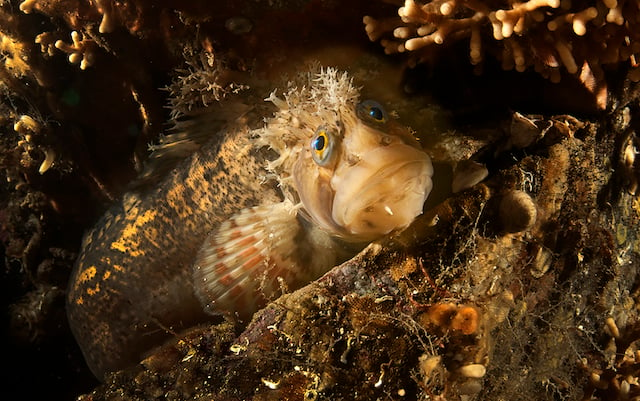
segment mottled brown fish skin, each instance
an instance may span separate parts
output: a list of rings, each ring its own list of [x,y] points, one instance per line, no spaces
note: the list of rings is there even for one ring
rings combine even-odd
[[[81,253],[71,278],[67,300],[67,311],[71,328],[84,354],[88,365],[98,378],[103,378],[106,373],[124,368],[140,361],[146,352],[166,339],[170,334],[207,318],[200,303],[194,294],[191,276],[191,263],[204,238],[215,226],[241,208],[254,206],[263,201],[277,198],[275,189],[260,182],[266,155],[252,147],[246,129],[204,145],[198,152],[178,165],[161,184],[144,193],[126,196],[123,201],[111,208],[85,237]]]

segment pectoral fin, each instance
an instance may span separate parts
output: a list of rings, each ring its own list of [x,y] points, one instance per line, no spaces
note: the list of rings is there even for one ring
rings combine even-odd
[[[195,260],[193,272],[195,290],[204,307],[211,312],[236,311],[242,317],[249,317],[263,302],[279,294],[281,283],[289,282],[299,268],[296,239],[301,233],[302,227],[296,216],[295,209],[291,202],[286,201],[278,204],[263,205],[242,210],[220,225],[204,242]]]

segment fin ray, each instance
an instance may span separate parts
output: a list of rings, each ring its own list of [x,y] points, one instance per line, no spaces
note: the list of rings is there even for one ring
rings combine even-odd
[[[251,111],[251,107],[234,98],[210,105],[206,109],[186,116],[181,121],[175,121],[167,134],[161,136],[156,143],[149,145],[150,154],[139,175],[131,185],[134,189],[143,187],[163,177],[182,160],[197,151],[206,143],[216,137],[223,138],[223,134],[243,124],[245,115]]]
[[[296,238],[302,228],[297,218],[294,205],[289,200],[276,204],[262,205],[242,210],[219,226],[205,241],[196,258],[193,268],[194,283],[197,295],[206,309],[214,313],[229,310],[237,310],[242,317],[253,311],[257,305],[276,295],[279,289],[279,277],[287,281],[289,277],[296,274],[295,269],[299,268],[295,253]]]

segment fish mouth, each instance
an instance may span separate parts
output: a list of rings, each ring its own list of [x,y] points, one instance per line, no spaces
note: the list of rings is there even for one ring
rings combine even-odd
[[[332,220],[352,238],[364,241],[375,239],[396,229],[401,229],[409,225],[415,217],[422,213],[423,205],[432,188],[433,167],[429,158],[423,151],[406,144],[393,144],[367,152],[359,162],[349,168],[339,176],[334,175],[331,183],[335,193],[332,210]]]

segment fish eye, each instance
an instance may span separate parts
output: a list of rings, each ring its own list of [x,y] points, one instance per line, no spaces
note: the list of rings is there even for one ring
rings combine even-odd
[[[334,145],[334,137],[326,127],[320,126],[316,131],[311,141],[310,146],[313,160],[319,165],[322,166],[327,165],[332,158],[332,156]]]
[[[377,102],[372,100],[366,100],[359,103],[356,107],[356,113],[359,118],[364,121],[376,124],[385,124],[388,120],[388,116],[383,106]]]

